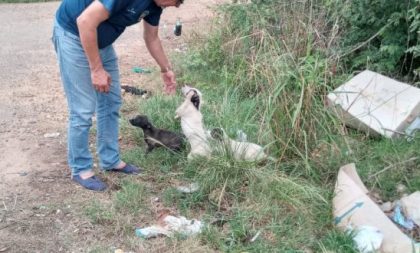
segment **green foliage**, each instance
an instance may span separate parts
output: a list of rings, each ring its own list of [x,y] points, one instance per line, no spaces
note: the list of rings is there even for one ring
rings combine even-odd
[[[328,5],[338,12],[335,15],[335,19],[340,20],[342,41],[340,43],[344,53],[344,58],[351,70],[360,70],[367,67],[388,75],[406,76],[412,80],[418,80],[418,70],[420,66],[419,44],[420,40],[419,26],[420,20],[420,15],[419,0],[413,0],[394,1],[382,0],[358,0],[356,1],[329,1]]]
[[[98,201],[94,200],[85,208],[85,214],[88,216],[92,223],[102,224],[106,225],[112,223],[114,216],[113,218],[112,210],[109,209],[104,206]]]
[[[115,208],[117,211],[128,212],[134,214],[141,212],[144,207],[145,195],[146,195],[144,186],[140,184],[133,181],[126,180],[122,182],[122,187],[115,195]]]
[[[352,239],[352,235],[350,234],[345,234],[341,232],[335,230],[331,230],[319,243],[319,247],[317,251],[318,252],[330,252],[351,253],[355,253],[359,252],[359,251],[355,249],[355,244]]]

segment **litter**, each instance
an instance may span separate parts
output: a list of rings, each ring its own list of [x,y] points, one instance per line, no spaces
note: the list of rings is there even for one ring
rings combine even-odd
[[[187,236],[195,235],[201,232],[204,225],[201,221],[193,219],[189,220],[182,216],[178,217],[168,215],[162,220],[161,225],[154,225],[149,227],[143,228],[136,228],[135,232],[137,236],[146,239],[152,238],[160,235],[164,235],[168,237],[171,237],[177,233]]]
[[[122,88],[125,92],[130,93],[134,95],[138,95],[144,97],[142,98],[147,98],[149,94],[150,93],[146,90],[140,89],[132,86],[126,85],[121,85],[121,90]]]
[[[416,125],[410,126],[420,115],[420,89],[415,87],[392,79],[374,72],[367,70],[357,75],[336,89],[327,96],[327,105],[332,108],[337,115],[346,125],[366,132],[370,134],[382,135],[388,138],[392,138],[406,135],[405,131],[408,127],[415,128]],[[410,136],[414,130],[410,130]]]
[[[401,206],[403,210],[407,217],[413,221],[416,225],[420,227],[420,191],[417,191],[408,196],[404,197],[400,200]]]
[[[412,141],[413,140],[415,135],[417,131],[420,131],[420,117],[417,117],[407,128],[405,131],[406,136],[407,134],[407,139],[408,141]]]
[[[363,226],[356,229],[355,230],[355,235],[353,239],[356,244],[358,249],[361,253],[365,253],[374,252],[379,249],[382,243],[384,236],[379,229],[376,228],[371,226]]]
[[[136,66],[132,68],[132,71],[135,73],[151,73],[151,70],[143,68]]]
[[[44,134],[44,137],[47,138],[55,138],[59,136],[61,134],[57,132],[55,133],[48,133]]]
[[[195,192],[199,190],[199,185],[196,183],[192,183],[187,186],[179,186],[175,188],[180,192],[185,193],[191,193]]]
[[[357,172],[354,163],[341,167],[338,173],[335,189],[335,195],[333,199],[333,212],[335,219],[335,224],[340,228],[344,230],[350,227],[360,228],[364,226],[369,226],[377,228],[383,235],[383,240],[378,252],[387,253],[405,253],[420,252],[420,248],[392,222],[368,195],[369,192],[361,180]]]
[[[394,210],[394,214],[392,217],[393,221],[404,228],[408,230],[410,230],[414,229],[414,222],[410,219],[405,218],[403,213],[402,213],[400,204],[398,202]]]

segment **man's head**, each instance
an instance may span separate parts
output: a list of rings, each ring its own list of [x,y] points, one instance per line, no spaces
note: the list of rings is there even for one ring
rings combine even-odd
[[[182,3],[183,5],[184,0],[154,0],[155,3],[159,6],[164,8],[165,7],[179,7]]]

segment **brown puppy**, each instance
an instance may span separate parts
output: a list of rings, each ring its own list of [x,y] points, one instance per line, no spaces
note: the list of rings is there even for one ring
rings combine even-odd
[[[182,136],[174,132],[167,130],[156,128],[152,124],[145,115],[139,115],[133,118],[128,121],[134,126],[142,128],[144,135],[144,140],[148,146],[146,152],[148,153],[157,147],[165,147],[173,151],[179,151],[182,149],[184,140]]]

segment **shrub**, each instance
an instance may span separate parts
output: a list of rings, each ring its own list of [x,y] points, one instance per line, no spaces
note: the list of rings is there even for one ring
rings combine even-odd
[[[419,31],[420,25],[420,0],[414,0],[390,1],[386,0],[359,0],[355,1],[327,1],[326,5],[336,11],[333,15],[341,26],[341,45],[343,53],[342,56],[350,70],[357,70],[364,69],[366,66],[371,69],[389,75],[404,77],[408,80],[419,80],[420,60],[420,35]]]

